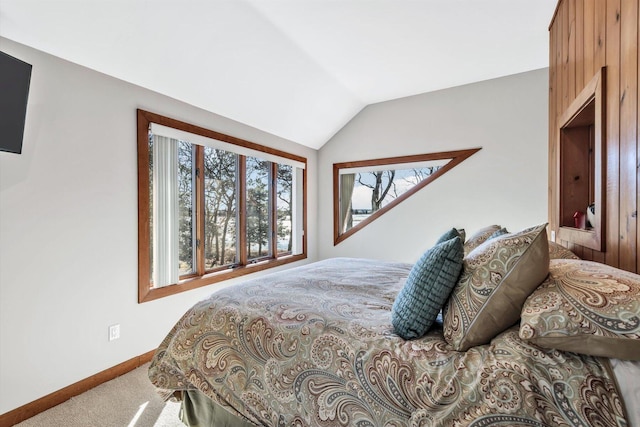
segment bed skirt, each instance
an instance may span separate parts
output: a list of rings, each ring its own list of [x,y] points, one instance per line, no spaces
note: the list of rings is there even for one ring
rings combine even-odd
[[[181,406],[180,417],[183,423],[190,427],[203,427],[207,426],[224,427],[255,427],[255,425],[246,420],[231,413],[220,406],[198,390],[185,390],[180,393]]]

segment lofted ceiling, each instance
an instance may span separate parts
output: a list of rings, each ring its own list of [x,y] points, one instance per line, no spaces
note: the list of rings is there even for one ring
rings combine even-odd
[[[313,148],[319,148],[363,108],[369,104],[546,67],[548,63],[548,27],[558,0],[0,0],[0,35],[15,41]]]

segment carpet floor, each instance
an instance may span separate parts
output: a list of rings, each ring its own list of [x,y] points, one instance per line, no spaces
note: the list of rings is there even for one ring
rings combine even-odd
[[[155,388],[148,379],[147,372],[149,364],[146,364],[128,373],[94,388],[61,404],[16,425],[20,427],[137,427],[184,427],[178,416],[180,404],[176,402],[164,402],[157,393]]]

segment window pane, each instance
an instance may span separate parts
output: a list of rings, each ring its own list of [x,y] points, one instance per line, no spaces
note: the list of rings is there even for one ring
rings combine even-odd
[[[351,189],[352,193],[350,198],[343,201],[351,202],[350,211],[345,216],[344,231],[354,226],[410,189],[442,167],[442,165],[435,165],[426,167],[407,169],[393,169],[354,173],[351,178]],[[343,179],[347,180],[349,176],[345,175]]]
[[[247,241],[248,259],[254,259],[271,255],[269,252],[270,247],[269,240],[269,179],[271,163],[254,157],[247,157],[246,162],[247,176],[246,180],[247,188],[247,228],[246,232],[247,236]]]
[[[204,147],[204,173],[205,233],[204,237],[205,269],[210,270],[217,267],[236,263],[236,183],[237,155],[230,152],[209,147]]]
[[[194,152],[192,144],[183,141],[179,141],[178,148],[178,193],[179,225],[179,274],[183,275],[192,273],[194,264],[194,231],[193,227],[195,223],[193,219],[194,205],[194,169],[193,164],[194,156]]]
[[[153,201],[154,187],[153,171],[154,167],[153,156],[153,142],[154,140],[153,135],[150,131],[148,134],[149,154],[149,222],[150,226],[149,233],[149,277],[153,277],[154,261],[154,238],[153,240],[154,232],[154,220],[153,222],[154,205]]]
[[[293,181],[292,170],[292,166],[284,165],[278,165],[277,178],[277,201],[277,250],[278,254],[285,253],[290,253],[292,250],[292,210],[293,200],[292,185]]]

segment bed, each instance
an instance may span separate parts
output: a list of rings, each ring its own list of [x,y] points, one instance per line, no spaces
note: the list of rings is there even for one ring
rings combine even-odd
[[[149,369],[149,378],[160,391],[183,400],[182,418],[186,425],[245,426],[607,426],[628,426],[640,406],[640,391],[631,379],[640,375],[640,330],[637,321],[640,316],[640,276],[581,260],[562,247],[548,242],[543,224],[517,233],[498,232],[501,227],[490,226],[466,240],[453,229],[414,264],[351,258],[330,259],[279,272],[220,290],[187,311],[158,347]],[[408,338],[400,337],[401,323],[396,321],[400,296],[425,296],[407,291],[408,283],[414,283],[416,267],[442,246],[448,247],[447,258],[455,251],[461,263],[453,284],[433,306],[439,308],[420,336]],[[586,354],[579,344],[588,336],[587,353],[593,348],[607,354]],[[565,336],[570,348],[563,351],[557,336]],[[575,310],[575,299],[593,305]],[[442,269],[432,268],[428,273],[443,276]],[[567,318],[573,325],[562,324],[557,318]]]

